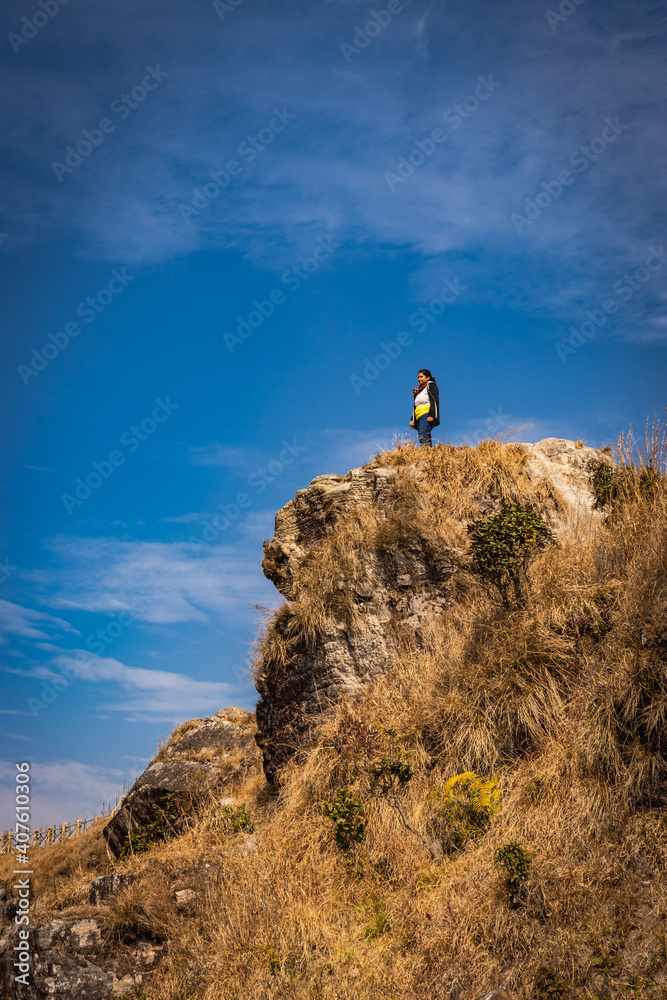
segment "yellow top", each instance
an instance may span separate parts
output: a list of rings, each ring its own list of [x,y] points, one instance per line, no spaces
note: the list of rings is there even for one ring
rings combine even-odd
[[[430,409],[430,403],[428,404],[420,404],[415,407],[415,418],[418,419],[423,415],[427,414]]]

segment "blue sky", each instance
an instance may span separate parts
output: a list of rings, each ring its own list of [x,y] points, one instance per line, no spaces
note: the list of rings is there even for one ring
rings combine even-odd
[[[14,762],[30,760],[34,777],[34,823],[57,822],[91,814],[140,771],[173,725],[233,703],[252,709],[255,695],[244,670],[261,611],[280,599],[260,570],[261,541],[272,534],[274,512],[318,474],[347,471],[406,432],[417,368],[428,366],[439,381],[443,415],[438,439],[461,444],[499,433],[530,441],[557,435],[602,445],[665,406],[665,278],[663,54],[666,4],[653,2],[453,3],[396,0],[371,6],[352,0],[313,2],[119,0],[112,4],[11,1],[3,8],[1,77],[5,92],[0,223],[4,336],[0,609],[2,666],[0,828],[12,824]]]

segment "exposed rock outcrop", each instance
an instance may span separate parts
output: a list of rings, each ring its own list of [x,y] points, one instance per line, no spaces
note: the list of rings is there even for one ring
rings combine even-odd
[[[341,580],[341,587],[354,601],[359,616],[354,626],[333,608],[320,625],[316,642],[295,650],[288,667],[277,672],[260,666],[256,684],[261,697],[257,707],[258,737],[267,779],[275,784],[280,767],[300,748],[307,744],[317,718],[344,693],[350,694],[387,669],[397,628],[417,635],[426,617],[443,611],[452,600],[452,583],[463,553],[422,530],[404,538],[390,551],[368,551],[363,579]],[[392,483],[397,473],[396,466],[376,464],[355,469],[344,475],[319,475],[276,514],[274,537],[265,543],[262,567],[266,575],[289,602],[299,600],[299,573],[323,540],[337,531],[344,519],[371,509],[379,519],[392,503]],[[592,459],[608,460],[604,453],[571,441],[550,438],[535,444],[517,445],[527,455],[521,473],[529,483],[543,483],[559,501],[543,508],[557,534],[578,530],[593,518],[587,464]],[[481,515],[499,507],[499,496],[477,497],[477,509]],[[426,474],[418,456],[406,472],[417,483]],[[289,617],[286,613],[284,632],[289,633]]]
[[[216,792],[242,778],[253,768],[258,767],[258,757],[255,742],[255,720],[253,715],[237,708],[226,708],[207,718],[191,720],[179,728],[151,762],[129,791],[103,831],[109,847],[116,857],[120,854],[130,835],[133,836],[152,822],[170,795],[189,796],[210,790]]]
[[[31,935],[28,986],[15,983],[15,948],[19,942],[17,925],[8,926],[0,936],[0,982],[2,998],[22,997],[26,1000],[41,1000],[45,995],[82,1000],[109,1000],[113,991],[134,981],[131,977],[125,981],[114,973],[98,965],[103,951],[100,929],[94,919],[78,920],[56,920],[33,931]]]
[[[100,876],[93,880],[89,893],[89,903],[95,907],[115,897],[124,889],[128,887],[135,878],[133,875],[124,873],[114,873],[109,875]]]

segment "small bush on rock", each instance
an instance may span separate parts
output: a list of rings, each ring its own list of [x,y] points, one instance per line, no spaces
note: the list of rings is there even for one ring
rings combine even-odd
[[[150,849],[156,842],[170,840],[184,832],[186,819],[182,799],[177,793],[167,793],[163,797],[161,806],[152,821],[142,826],[135,832],[128,836],[118,857],[118,863],[133,853],[141,853]]]

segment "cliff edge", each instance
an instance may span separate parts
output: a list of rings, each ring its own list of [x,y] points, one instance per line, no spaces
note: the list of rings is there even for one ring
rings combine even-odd
[[[406,641],[417,641],[430,620],[443,613],[466,587],[467,525],[475,518],[498,511],[503,499],[527,504],[541,513],[560,538],[583,532],[600,516],[593,512],[588,470],[590,461],[609,461],[606,453],[569,440],[549,438],[532,445],[483,442],[477,449],[440,445],[429,451],[405,445],[343,475],[319,475],[276,514],[274,538],[264,543],[263,571],[288,602],[278,610],[261,643],[256,674],[258,740],[268,781],[276,784],[280,768],[297,752],[307,747],[320,715],[346,694],[353,694],[370,679],[385,672],[392,655]]]

